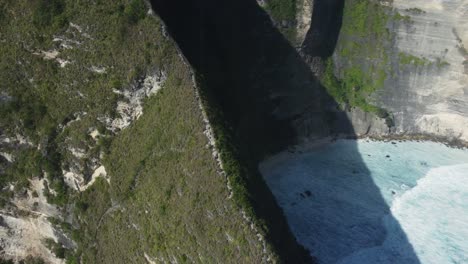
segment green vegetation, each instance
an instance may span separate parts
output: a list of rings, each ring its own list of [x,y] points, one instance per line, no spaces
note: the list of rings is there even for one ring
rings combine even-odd
[[[267,241],[267,252],[275,252],[279,256],[273,256],[273,261],[304,263],[309,259],[309,252],[297,244],[289,229],[282,213],[276,206],[274,198],[263,179],[258,169],[258,164],[265,156],[275,152],[276,139],[265,138],[266,133],[272,133],[269,129],[263,130],[256,128],[254,124],[245,125],[241,127],[230,123],[227,117],[229,110],[224,106],[218,104],[216,91],[208,85],[211,79],[202,75],[201,73],[197,73],[196,78],[200,93],[200,96],[211,124],[216,140],[216,144],[220,157],[223,162],[223,167],[232,190],[232,198],[238,208],[244,211]],[[250,138],[246,139],[239,135],[246,133]],[[288,259],[279,259],[279,258],[286,255]]]
[[[34,176],[41,174],[41,167],[43,159],[42,155],[37,151],[30,149],[25,149],[19,153],[18,157],[12,165],[1,179],[0,186],[5,187],[9,183],[16,180],[18,188],[29,187],[29,181],[27,180]]]
[[[387,40],[387,30],[386,25],[389,18],[388,12],[384,7],[377,3],[367,0],[353,0],[349,1],[345,1],[345,5],[343,17],[343,22],[341,31],[345,34],[363,37],[363,39],[372,35],[376,37],[383,37]]]
[[[45,264],[47,263],[43,260],[42,259],[29,256],[25,259],[18,262],[20,264]],[[12,264],[17,263],[12,260],[6,260],[0,259],[0,264]]]
[[[26,259],[19,262],[21,264],[45,264],[47,263],[43,260],[42,259],[30,256],[26,258]]]
[[[440,58],[437,58],[436,61],[431,61],[428,59],[424,57],[418,57],[407,53],[401,52],[400,51],[398,55],[399,57],[399,64],[402,66],[408,65],[412,65],[421,67],[434,65],[439,69],[450,65],[448,62]]]
[[[0,178],[1,189],[13,182],[19,191],[27,187],[31,177],[45,177],[48,183],[45,192],[50,202],[75,211],[74,225],[50,219],[59,228],[69,234],[79,246],[74,254],[56,243],[46,242],[58,257],[67,259],[67,263],[111,263],[117,261],[124,263],[145,263],[145,253],[153,259],[176,260],[180,263],[205,262],[259,263],[264,258],[262,245],[240,213],[241,208],[262,227],[261,232],[266,230],[255,217],[244,181],[245,171],[234,152],[228,150],[231,139],[226,136],[215,126],[216,134],[227,174],[235,195],[230,200],[225,177],[217,173],[218,168],[203,132],[205,127],[188,67],[182,62],[172,41],[161,36],[161,23],[158,19],[147,15],[147,8],[143,0],[98,1],[38,0],[32,6],[28,0],[18,0],[0,6],[3,10],[0,22],[8,21],[9,27],[2,27],[2,43],[8,43],[0,46],[0,92],[12,98],[0,103],[0,129],[4,136],[11,138],[22,135],[32,144],[6,146],[5,151],[14,155],[15,161],[7,166],[5,175]],[[124,99],[113,91],[123,89],[142,76],[161,69],[168,74],[163,90],[144,102],[144,114],[129,127],[115,135],[107,130],[99,118],[116,116],[116,104]],[[64,183],[62,170],[79,165],[86,178],[94,172],[91,165],[95,159],[101,160],[112,182],[99,178],[92,187],[81,193],[72,190]],[[5,206],[14,193],[3,191],[0,201]],[[58,51],[56,58],[45,60],[42,51]],[[83,149],[86,154],[78,158],[70,153],[70,148]],[[89,133],[96,129],[101,135],[95,141]],[[106,68],[104,74],[92,71],[93,66]],[[57,58],[69,61],[63,68],[59,65]]]
[[[267,11],[268,11],[274,20],[278,22],[282,22],[283,20],[290,21],[295,21],[296,11],[296,0],[268,0],[266,6]]]
[[[58,243],[57,243],[52,239],[49,238],[44,241],[44,243],[46,246],[48,248],[53,252],[55,256],[61,259],[64,259],[67,251],[63,246]]]
[[[1,4],[0,2],[0,25],[3,25],[5,21],[5,18],[6,14],[5,16],[6,10],[6,4],[2,2]]]
[[[111,90],[128,86],[138,75],[143,73],[142,68],[149,69],[151,65],[161,64],[161,56],[167,44],[161,43],[161,49],[153,49],[158,40],[153,35],[157,35],[151,27],[157,28],[154,22],[146,18],[146,6],[142,0],[133,0],[128,4],[124,1],[110,5],[106,3],[90,6],[86,3],[60,0],[49,1],[41,0],[32,5],[27,1],[17,1],[3,5],[5,19],[10,21],[10,25],[2,32],[6,45],[1,45],[0,72],[0,90],[12,98],[0,105],[0,111],[3,117],[0,121],[0,126],[6,135],[14,138],[18,132],[31,140],[32,145],[21,149],[12,148],[6,150],[17,157],[0,182],[1,187],[16,180],[19,188],[28,186],[27,178],[42,177],[45,171],[49,182],[49,187],[55,191],[58,195],[48,195],[49,201],[62,205],[66,204],[69,194],[62,175],[62,166],[66,166],[74,159],[65,146],[85,149],[91,154],[76,162],[86,167],[90,160],[99,156],[101,151],[105,151],[109,144],[110,134],[97,119],[103,116],[115,116],[116,103],[120,97]],[[71,62],[61,69],[57,61],[43,59],[40,50],[54,50],[58,51],[58,57]],[[103,135],[97,145],[88,134],[92,128],[98,128]],[[66,16],[73,24],[82,25],[80,29],[71,26],[67,23],[54,26],[59,16]],[[70,48],[60,48],[57,42],[51,42],[56,36],[67,41]],[[97,74],[89,69],[93,66],[106,66],[106,74]],[[44,150],[40,151],[32,146],[41,145]],[[79,116],[80,121],[67,124]],[[31,27],[29,16],[33,21],[35,26]],[[63,126],[63,130],[58,130],[58,126]],[[18,18],[16,14],[23,14]]]
[[[405,9],[405,11],[416,15],[420,15],[425,13],[427,12],[418,8],[407,8],[409,9]]]
[[[427,66],[431,64],[431,60],[430,62],[427,58],[421,57],[423,58],[419,57],[413,55],[402,52],[400,52],[399,55],[399,61],[401,65],[410,65],[410,64],[418,66]]]
[[[39,0],[34,3],[35,5],[33,13],[33,21],[34,25],[41,29],[45,29],[47,27],[53,26],[53,29],[56,30],[63,27],[68,23],[68,19],[66,14],[64,13],[65,9],[65,2],[62,0]]]
[[[259,223],[255,216],[253,207],[252,206],[252,198],[247,188],[248,183],[247,182],[249,177],[251,176],[249,171],[240,161],[240,154],[234,143],[236,141],[226,127],[222,112],[214,105],[210,101],[210,95],[203,76],[198,75],[197,78],[197,84],[200,88],[200,94],[208,116],[211,121],[213,132],[215,134],[217,147],[220,151],[219,155],[223,162],[224,170],[231,186],[233,191],[233,198],[238,208],[244,210],[249,217],[250,217],[266,230],[266,227]]]
[[[273,20],[277,23],[279,31],[292,43],[294,43],[296,38],[296,30],[295,26],[296,22],[296,0],[274,0],[268,0],[266,3],[265,8]],[[287,26],[283,26],[283,22],[287,24]],[[298,2],[303,0],[297,0]]]
[[[372,105],[367,102],[366,97],[378,88],[381,84],[377,83],[384,80],[370,80],[370,75],[365,73],[358,67],[347,68],[344,72],[344,77],[340,79],[335,77],[333,63],[331,59],[329,59],[326,64],[326,68],[322,80],[323,85],[325,86],[329,94],[340,103],[344,103],[354,107],[358,107],[367,112],[371,112],[376,113],[380,116],[383,109]]]
[[[400,13],[396,12],[395,13],[393,17],[394,20],[397,21],[401,21],[407,23],[412,23],[411,17],[407,15],[401,15]]]
[[[126,16],[129,23],[134,24],[138,23],[140,20],[145,18],[147,10],[147,8],[144,2],[140,0],[133,0],[125,7],[124,11]]]
[[[211,155],[211,150],[206,148],[207,140],[203,132],[204,126],[188,70],[177,58],[174,49],[167,55],[175,61],[165,65],[171,70],[164,87],[157,96],[149,99],[145,105],[145,114],[131,127],[125,130],[114,139],[105,162],[113,181],[110,186],[104,180],[100,180],[82,195],[80,202],[86,206],[79,206],[85,232],[81,242],[83,246],[82,255],[86,263],[101,262],[106,263],[117,257],[124,262],[145,262],[143,253],[158,259],[176,259],[180,262],[216,262],[220,260],[236,262],[257,263],[261,261],[261,247],[240,214],[239,208],[227,198],[229,194],[226,185],[226,179],[217,173],[217,166]],[[92,247],[94,241],[98,246]]]
[[[345,6],[340,38],[336,50],[339,50],[340,61],[344,62],[343,66],[335,72],[335,67],[333,59],[329,58],[326,63],[325,71],[322,77],[322,82],[331,96],[335,98],[338,102],[347,104],[353,107],[358,107],[367,112],[381,113],[383,110],[368,103],[367,99],[369,95],[378,89],[383,87],[385,79],[387,78],[388,57],[385,52],[385,48],[390,37],[387,27],[390,17],[389,10],[379,4],[372,1],[364,0],[345,1]]]
[[[450,65],[451,64],[446,61],[441,59],[442,58],[437,58],[436,63],[436,65],[439,69]]]

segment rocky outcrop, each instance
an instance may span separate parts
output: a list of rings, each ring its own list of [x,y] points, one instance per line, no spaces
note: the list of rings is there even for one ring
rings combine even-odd
[[[162,87],[162,85],[166,78],[166,74],[161,71],[156,71],[139,79],[138,79],[129,87],[122,91],[115,89],[113,92],[121,96],[123,100],[118,101],[116,111],[119,117],[113,119],[113,118],[106,116],[99,119],[103,122],[110,131],[116,132],[126,128],[134,121],[138,119],[143,113],[143,100],[148,97],[157,93]]]
[[[354,133],[358,136],[377,136],[390,133],[392,128],[384,118],[381,118],[372,113],[366,112],[358,108],[354,108],[346,112],[346,116],[353,126]]]
[[[296,17],[296,41],[299,46],[302,45],[303,42],[310,28],[312,20],[313,6],[313,0],[300,0],[296,1],[297,10]]]
[[[34,178],[30,180],[30,188],[22,193],[15,195],[8,207],[0,209],[0,255],[5,259],[17,262],[28,257],[40,258],[50,263],[65,263],[65,260],[59,258],[46,246],[44,241],[48,240],[54,243],[59,243],[65,247],[70,249],[76,247],[75,243],[65,235],[65,233],[51,223],[50,218],[60,218],[61,214],[57,207],[48,203],[44,193],[45,187],[47,183],[45,179]],[[12,184],[10,188],[15,188]]]

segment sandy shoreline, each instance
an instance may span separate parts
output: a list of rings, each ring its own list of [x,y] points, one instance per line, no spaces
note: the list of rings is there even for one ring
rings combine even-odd
[[[414,134],[412,135],[395,135],[373,136],[366,135],[364,136],[360,136],[338,135],[321,138],[313,139],[289,146],[285,150],[266,156],[261,163],[267,160],[271,160],[272,158],[279,159],[282,157],[297,153],[305,152],[319,148],[335,142],[338,140],[366,140],[392,143],[413,142],[430,142],[439,143],[451,148],[466,150],[468,150],[468,143],[457,139],[455,140],[450,140],[446,138],[420,134]]]
[[[366,139],[376,141],[390,142],[394,141],[403,142],[409,141],[420,142],[431,142],[440,143],[452,148],[463,149],[468,149],[468,142],[463,141],[459,139],[449,139],[445,137],[440,137],[431,135],[419,134],[391,134],[387,135],[383,135],[379,136],[369,135],[354,136],[346,135],[337,135],[311,141],[310,143],[306,143],[306,145],[310,144],[314,145],[314,142],[318,142],[319,144],[323,144],[322,141],[327,140],[330,142],[334,142],[340,139],[352,139],[350,140]],[[297,145],[302,145],[301,143]]]

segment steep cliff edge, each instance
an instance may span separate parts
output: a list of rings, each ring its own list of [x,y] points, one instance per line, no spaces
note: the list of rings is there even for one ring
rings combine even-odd
[[[392,50],[386,51],[390,58],[390,65],[392,72],[381,89],[372,96],[376,103],[389,110],[394,116],[395,126],[394,130],[395,134],[414,133],[419,133],[445,137],[449,139],[455,139],[468,140],[468,54],[465,47],[468,47],[468,1],[464,0],[450,1],[398,1],[393,1],[393,9],[404,16],[402,20],[397,20],[388,29],[395,34],[392,46]]]
[[[279,262],[278,254],[268,237],[268,229],[276,229],[262,222],[248,210],[250,193],[243,191],[237,181],[227,185],[227,180],[219,165],[219,157],[225,151],[213,147],[220,134],[213,135],[205,111],[211,104],[202,105],[195,86],[193,73],[160,19],[144,0],[99,1],[43,0],[32,1],[0,1],[0,263],[195,263],[199,262],[248,263]],[[268,209],[277,223],[281,223],[280,238],[290,248],[298,248],[292,235],[285,239],[289,228],[272,197]],[[232,170],[234,158],[223,160],[225,171]],[[237,202],[244,198],[242,205]]]
[[[297,244],[280,209],[256,168],[260,160],[301,141],[332,136],[415,136],[468,141],[468,34],[468,0],[441,1],[315,0],[205,0],[193,1],[153,0],[154,10],[144,0],[124,0],[78,1],[68,0],[0,1],[0,164],[0,258],[17,262],[35,257],[54,263],[69,263],[148,262],[240,262],[251,263],[288,261],[297,263],[314,261],[306,250]],[[194,87],[195,74],[199,85]]]
[[[340,17],[341,10],[335,8],[331,14],[342,20],[335,49],[332,55],[316,53],[317,49],[311,48],[321,44],[324,24],[313,23],[302,45],[301,49],[305,57],[321,57],[321,62],[309,58],[311,67],[315,68],[328,92],[344,107],[357,135],[385,136],[390,135],[421,135],[439,139],[468,141],[468,54],[466,49],[468,38],[468,1],[398,1],[350,0],[344,1],[344,8]],[[313,9],[323,5],[325,1],[315,0]],[[320,12],[314,12],[312,16],[320,16]]]

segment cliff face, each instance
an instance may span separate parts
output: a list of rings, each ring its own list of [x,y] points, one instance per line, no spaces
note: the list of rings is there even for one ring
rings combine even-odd
[[[347,109],[346,113],[353,126],[355,134],[380,136],[385,135],[423,135],[451,140],[456,139],[468,141],[468,53],[466,49],[468,41],[468,0],[442,1],[437,0],[425,1],[393,1],[349,0],[344,2],[337,43],[332,55],[316,54],[318,43],[323,42],[323,25],[313,24],[320,12],[313,12],[312,25],[302,45],[302,51],[305,55],[313,58],[320,57],[320,63],[309,63],[314,68],[329,92],[339,103]],[[324,1],[316,0],[313,9],[323,5]],[[336,16],[342,10],[334,9],[332,13]],[[313,62],[318,60],[308,59]]]
[[[385,82],[385,85],[372,96],[376,103],[387,109],[393,114],[395,123],[394,133],[420,133],[459,139],[468,140],[468,54],[465,48],[468,44],[468,0],[444,1],[433,0],[427,1],[404,1],[398,0],[393,2],[393,9],[405,16],[403,20],[395,21],[389,29],[395,36],[389,53],[393,55],[389,65],[393,72]],[[405,61],[408,56],[414,56],[411,62]],[[423,62],[418,62],[417,58],[421,58]]]

